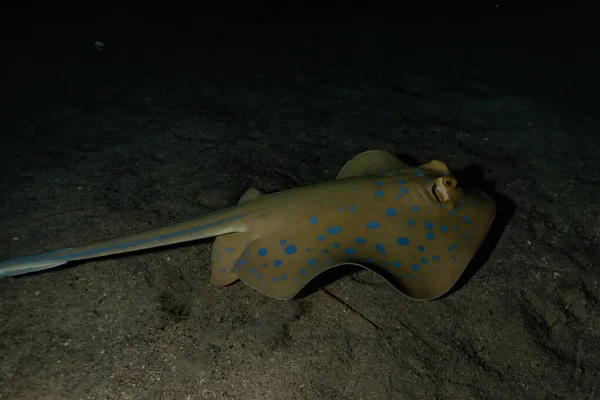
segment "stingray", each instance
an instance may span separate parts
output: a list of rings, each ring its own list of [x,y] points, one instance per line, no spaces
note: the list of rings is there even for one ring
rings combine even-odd
[[[347,162],[333,181],[267,194],[253,188],[247,190],[236,206],[165,227],[82,246],[0,262],[0,276],[14,276],[48,269],[73,261],[95,258],[213,237],[211,282],[220,288],[240,280],[266,295],[283,300],[291,299],[315,277],[329,269],[346,265],[357,265],[368,269],[381,276],[400,292],[412,299],[431,300],[440,297],[451,289],[472,259],[485,238],[496,213],[496,204],[490,196],[479,190],[464,191],[443,161],[438,160],[416,167],[410,167],[392,154],[381,150],[372,150],[360,154]]]

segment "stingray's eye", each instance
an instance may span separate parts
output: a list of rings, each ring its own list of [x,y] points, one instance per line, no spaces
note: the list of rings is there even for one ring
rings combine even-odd
[[[432,193],[436,199],[440,203],[446,203],[449,199],[449,195],[448,190],[456,188],[457,182],[455,178],[446,176],[447,177],[440,177],[435,180],[432,187]]]
[[[444,184],[446,187],[454,189],[457,185],[457,180],[453,177],[444,177]]]

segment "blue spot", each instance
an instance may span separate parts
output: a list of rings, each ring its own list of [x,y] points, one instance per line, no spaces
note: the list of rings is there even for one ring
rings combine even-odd
[[[284,273],[281,277],[281,280],[284,281],[288,278],[287,277]]]
[[[235,272],[239,271],[239,267],[235,267],[234,270]]]
[[[380,223],[376,221],[371,221],[366,224],[366,227],[370,229],[378,229],[380,227]]]
[[[301,268],[299,272],[301,275],[305,275],[309,272],[303,268],[302,269]]]
[[[396,216],[397,214],[396,208],[390,207],[388,209],[387,207],[386,214],[388,216]]]
[[[401,264],[399,264],[401,263],[397,261],[393,261],[392,265],[396,268],[399,268]]]
[[[244,254],[245,256],[249,256],[249,252],[246,251]]]
[[[226,269],[225,268],[221,268],[221,270],[220,271],[224,273],[225,271],[226,273]]]
[[[425,250],[424,246],[420,245],[418,248],[419,251],[421,252],[425,251]]]
[[[268,283],[268,282],[266,279],[264,282],[264,285],[267,285]]]
[[[288,245],[285,249],[285,253],[290,255],[296,253],[297,249],[297,247],[295,245],[291,244],[292,245]]]
[[[326,249],[322,249],[322,253],[328,253],[328,250]]]
[[[217,258],[220,259],[221,258],[221,254],[219,254],[221,253],[217,254]]]
[[[411,208],[411,209],[413,212],[417,212],[419,211],[419,207],[417,205],[413,205]]]
[[[435,273],[437,276],[439,274],[439,270],[435,270],[434,274]]]
[[[296,284],[298,282],[298,278],[296,277],[295,276],[293,280]]]
[[[376,194],[377,197],[382,197],[384,196],[384,192],[381,190],[377,190],[375,194]]]
[[[467,216],[464,216],[463,219],[467,224],[472,224],[472,220]]]
[[[317,240],[320,241],[324,241],[326,237],[324,236],[326,235],[319,235],[318,237],[317,235]]]
[[[332,226],[334,227],[330,227],[327,231],[328,234],[337,234],[341,232],[342,228],[339,226]]]
[[[413,220],[412,218],[408,220],[408,225],[409,227],[413,226],[415,222],[414,219]]]
[[[265,256],[268,252],[269,251],[265,248],[261,248],[258,252],[259,256]]]
[[[432,222],[428,221],[425,224],[426,229],[433,229],[434,226]]]
[[[257,272],[257,270],[256,269],[252,269],[251,272],[251,274],[256,274]]]
[[[424,177],[424,174],[423,173],[419,173],[415,175],[418,177]]]
[[[276,267],[280,267],[282,265],[282,261],[278,259],[277,258],[274,262],[274,266]]]
[[[268,264],[264,263],[263,266],[263,268],[267,268],[268,266]]]
[[[458,231],[459,229],[460,228],[456,225],[453,227],[455,231]]]
[[[412,276],[413,275],[409,273],[405,276],[408,278],[411,278]]]
[[[412,264],[412,269],[416,271],[418,271],[420,268],[418,264]]]
[[[448,232],[448,227],[446,225],[442,225],[441,227],[441,231],[444,232]]]
[[[399,191],[403,194],[408,194],[408,190],[407,189],[403,187],[402,189],[401,187]]]
[[[383,254],[387,254],[386,253],[385,247],[381,244],[376,244],[374,248]]]
[[[226,247],[226,252],[229,253],[230,253],[234,250],[230,247],[228,247],[227,249]]]
[[[337,211],[342,212],[345,210],[342,208],[341,208]]]
[[[348,254],[355,254],[356,252],[357,251],[353,248],[347,248],[345,252]]]
[[[338,247],[339,249],[340,245],[339,243],[334,243],[333,242],[332,247],[337,249]]]
[[[450,215],[453,216],[457,215],[456,214],[456,209],[455,211],[454,209],[450,211]]]
[[[398,180],[398,184],[402,185],[406,183],[406,180],[402,179],[400,180]]]
[[[396,196],[397,199],[401,199],[402,197],[402,195],[398,194]]]
[[[434,261],[439,261],[439,259],[440,259],[438,255],[433,255],[432,258]]]
[[[286,240],[280,240],[280,242],[279,242],[281,246],[284,246],[286,244]]]
[[[435,236],[434,234],[430,232],[429,234],[428,232],[426,236],[428,240],[433,240]]]
[[[315,264],[317,261],[317,259],[316,258],[312,258],[309,262],[308,264],[311,265]]]
[[[384,182],[380,181],[379,181],[375,184],[378,186],[384,186]]]
[[[401,245],[405,246],[409,244],[409,238],[403,237],[398,239],[398,244]]]
[[[306,251],[309,252],[311,251],[311,248],[307,248]]]
[[[348,209],[349,212],[353,212],[356,211],[357,207],[353,205],[354,206],[350,206]]]
[[[361,244],[366,243],[366,239],[361,237],[358,237],[355,239],[357,243]]]
[[[233,265],[236,265],[238,261],[237,259],[233,261]]]
[[[245,259],[241,259],[240,261],[240,265],[241,264],[243,265],[247,263],[247,260]]]
[[[448,252],[452,252],[454,249],[451,247],[450,246],[447,250]]]
[[[318,222],[318,218],[316,216],[312,216],[314,217],[311,217],[309,221],[311,225],[312,224],[317,224]]]
[[[422,264],[428,264],[428,259],[426,258],[422,258]]]

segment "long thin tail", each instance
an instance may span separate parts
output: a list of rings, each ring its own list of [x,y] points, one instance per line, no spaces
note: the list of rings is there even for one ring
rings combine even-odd
[[[250,213],[241,207],[232,207],[232,208],[214,213],[192,220],[144,232],[73,248],[67,248],[37,255],[18,258],[0,263],[0,277],[20,275],[57,267],[71,261],[102,257],[122,253],[135,251],[205,238],[236,232],[245,232],[247,225],[240,220]]]

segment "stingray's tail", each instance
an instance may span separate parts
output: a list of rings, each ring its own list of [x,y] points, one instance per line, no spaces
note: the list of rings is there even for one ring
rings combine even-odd
[[[52,260],[51,258],[55,255],[71,249],[63,249],[48,253],[32,256],[18,258],[0,263],[0,277],[20,275],[52,268],[62,265],[69,261],[63,260]]]
[[[242,219],[249,213],[244,213],[243,209],[235,207],[185,222],[153,230],[73,248],[68,248],[37,255],[18,258],[0,263],[0,277],[25,274],[57,267],[71,261],[94,258],[174,244],[236,232],[243,232],[247,229]]]

